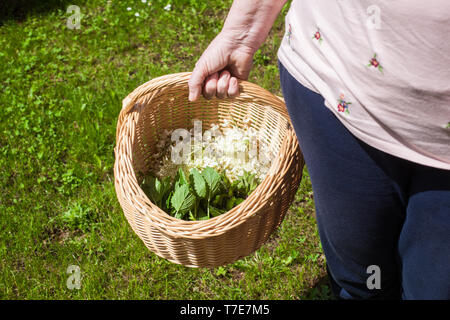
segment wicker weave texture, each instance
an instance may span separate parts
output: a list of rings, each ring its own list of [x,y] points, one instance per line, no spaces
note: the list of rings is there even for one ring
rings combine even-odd
[[[117,126],[114,170],[116,194],[126,217],[133,230],[151,251],[172,262],[191,267],[214,267],[227,264],[250,254],[260,247],[281,223],[294,197],[300,183],[304,161],[283,100],[264,89],[247,81],[239,81],[240,95],[234,99],[214,99],[207,100],[202,97],[193,103],[188,101],[188,82],[191,72],[163,76],[152,80],[140,86],[124,99]],[[229,211],[217,217],[202,221],[186,221],[175,218],[167,214],[149,200],[139,186],[143,175],[148,172],[151,156],[155,151],[158,135],[166,129],[171,130],[181,128],[188,129],[192,128],[194,119],[202,120],[203,128],[208,128],[213,123],[219,124],[229,119],[244,128],[246,118],[250,118],[250,125],[259,132],[260,139],[267,143],[276,156],[272,163],[268,174],[254,192],[243,202]]]

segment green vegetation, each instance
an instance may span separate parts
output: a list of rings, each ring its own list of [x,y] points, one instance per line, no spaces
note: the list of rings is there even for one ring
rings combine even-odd
[[[171,10],[164,10],[169,1],[94,0],[90,1],[52,1],[51,7],[33,7],[33,2],[19,10],[10,10],[0,23],[0,169],[0,299],[323,299],[331,297],[325,270],[325,263],[316,227],[312,192],[307,170],[295,200],[283,223],[266,244],[255,253],[235,263],[215,269],[193,269],[171,263],[150,252],[133,232],[126,220],[115,194],[113,168],[116,125],[122,99],[136,87],[152,78],[166,74],[191,70],[205,48],[221,28],[231,1],[171,0]],[[281,94],[277,65],[276,52],[284,33],[283,19],[286,8],[277,20],[268,40],[256,54],[254,67],[249,79],[276,94]],[[69,265],[79,265],[82,278],[80,289],[69,290],[67,286]],[[69,29],[66,24],[70,14],[65,11],[70,4],[79,5],[81,14],[80,29]]]
[[[167,213],[179,219],[189,220],[193,221],[198,220],[206,220],[224,213],[244,201],[247,196],[256,189],[259,183],[255,174],[251,174],[246,172],[236,180],[232,182],[226,177],[225,173],[219,173],[214,168],[206,167],[201,173],[195,168],[191,168],[188,179],[183,171],[180,167],[172,182],[171,176],[166,177],[160,181],[158,178],[151,175],[145,178],[141,186],[144,191],[153,203],[154,203]]]

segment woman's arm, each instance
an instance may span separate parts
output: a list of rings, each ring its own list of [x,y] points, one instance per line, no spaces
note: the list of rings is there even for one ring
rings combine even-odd
[[[195,101],[202,92],[207,99],[217,95],[220,99],[227,96],[235,97],[239,94],[238,89],[237,78],[246,80],[250,72],[254,54],[265,40],[276,18],[287,0],[235,0],[232,5],[224,24],[222,30],[210,44],[197,62],[189,81],[189,101]]]

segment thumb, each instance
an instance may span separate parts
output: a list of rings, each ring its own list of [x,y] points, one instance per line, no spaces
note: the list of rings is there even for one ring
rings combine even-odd
[[[207,64],[203,62],[203,59],[200,59],[196,64],[188,82],[189,90],[189,101],[195,101],[200,95],[202,90],[203,84],[204,81],[209,74],[206,65]]]

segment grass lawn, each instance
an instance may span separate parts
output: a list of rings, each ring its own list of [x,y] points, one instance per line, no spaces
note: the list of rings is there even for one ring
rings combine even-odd
[[[0,171],[0,299],[328,299],[331,295],[326,276],[325,263],[317,231],[311,185],[306,171],[295,201],[282,225],[265,245],[251,256],[226,266],[213,269],[193,269],[169,263],[149,251],[128,225],[115,195],[113,171],[116,122],[123,98],[137,86],[151,79],[165,74],[192,70],[196,60],[221,28],[232,1],[172,0],[155,0],[144,3],[140,0],[35,1],[23,6],[8,0],[15,5],[4,10],[0,25]],[[284,33],[283,21],[287,6],[276,22],[268,39],[255,56],[255,65],[249,80],[276,94],[281,94],[277,65],[276,52]],[[70,290],[67,286],[67,267],[77,264],[81,271],[81,288]],[[80,29],[70,29],[65,25],[70,14],[65,9],[72,4],[79,5],[81,13]],[[163,9],[170,2],[171,10]]]

